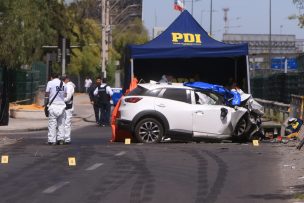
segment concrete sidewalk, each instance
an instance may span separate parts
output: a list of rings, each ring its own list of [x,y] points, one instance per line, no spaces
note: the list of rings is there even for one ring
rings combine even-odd
[[[44,111],[40,111],[43,119],[32,119],[30,114],[28,118],[24,119],[18,118],[10,118],[8,126],[0,126],[0,135],[3,134],[18,132],[36,131],[41,130],[47,130],[48,126],[48,120],[49,119],[44,116]],[[86,94],[75,94],[74,99],[74,116],[72,121],[72,125],[75,126],[79,126],[80,122],[82,122],[82,127],[85,122],[95,122],[95,120],[94,111],[92,105],[90,103],[89,96]]]

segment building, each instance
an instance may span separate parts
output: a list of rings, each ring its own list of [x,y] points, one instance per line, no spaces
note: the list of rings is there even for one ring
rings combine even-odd
[[[223,42],[228,43],[234,44],[241,43],[249,43],[249,52],[250,68],[269,68],[269,34],[223,34]],[[271,36],[271,59],[276,58],[298,58],[299,54],[303,52],[303,46],[304,40],[297,40],[295,35],[281,35],[275,34]]]

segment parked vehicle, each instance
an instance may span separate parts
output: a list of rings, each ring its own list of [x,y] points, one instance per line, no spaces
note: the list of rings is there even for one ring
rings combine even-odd
[[[117,121],[118,128],[130,131],[137,141],[145,143],[154,143],[161,142],[164,138],[168,138],[180,140],[196,140],[204,138],[223,139],[231,138],[241,140],[248,140],[257,135],[260,130],[260,117],[263,112],[261,106],[248,95],[243,95],[243,102],[241,95],[237,92],[228,90],[220,86],[199,82],[194,83],[172,83],[152,83],[140,84],[132,91],[128,95],[123,97],[119,111],[119,117]]]

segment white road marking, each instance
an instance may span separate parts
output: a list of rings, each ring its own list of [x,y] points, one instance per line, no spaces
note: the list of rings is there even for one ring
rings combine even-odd
[[[61,182],[50,187],[44,190],[42,193],[49,194],[54,192],[64,186],[70,183],[71,182],[66,181],[65,182]]]
[[[94,170],[103,165],[103,163],[97,163],[87,168],[86,171],[90,171]]]
[[[124,151],[122,151],[114,155],[117,156],[121,156],[125,154],[127,152]]]

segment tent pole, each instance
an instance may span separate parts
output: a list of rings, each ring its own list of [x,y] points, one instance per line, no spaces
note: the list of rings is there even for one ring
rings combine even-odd
[[[134,62],[133,58],[130,59],[131,63],[131,82],[133,80],[134,76]]]
[[[248,93],[251,94],[250,79],[249,63],[249,57],[250,56],[246,55],[246,59],[247,73],[247,81],[248,89]]]
[[[234,58],[234,68],[235,72],[234,75],[234,79],[237,83],[238,80],[237,75],[237,58]]]

